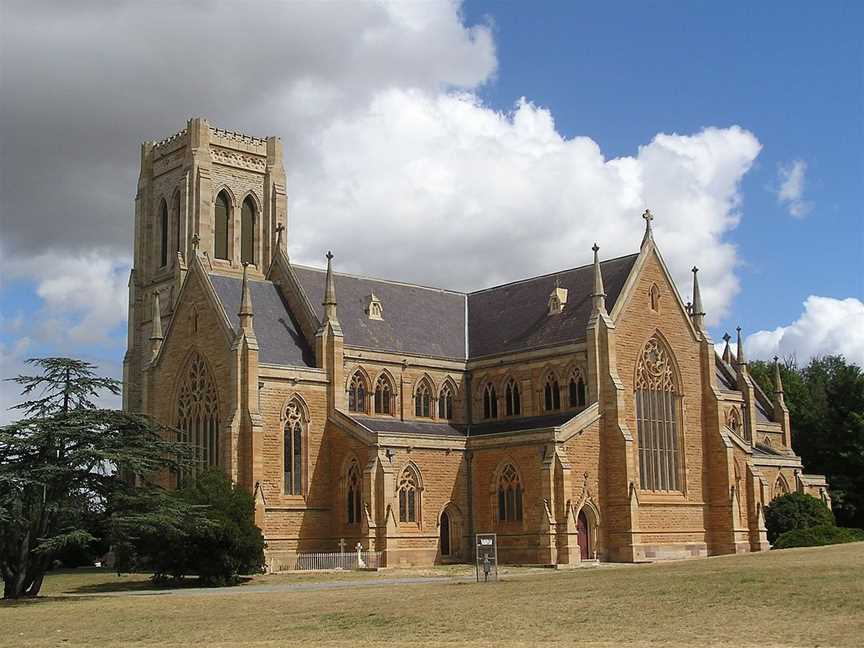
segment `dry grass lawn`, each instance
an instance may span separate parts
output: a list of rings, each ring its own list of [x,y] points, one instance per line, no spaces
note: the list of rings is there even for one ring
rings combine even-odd
[[[345,579],[346,575],[268,576],[216,596],[191,591],[172,594],[157,592],[134,596],[61,597],[62,592],[92,591],[101,587],[142,588],[141,576],[118,578],[103,574],[50,576],[41,600],[0,605],[0,646],[281,646],[300,644],[368,646],[386,644],[439,645],[447,643],[512,646],[549,642],[599,647],[626,646],[864,646],[864,543],[845,545],[661,564],[558,571],[510,570],[501,583],[489,585],[442,582],[317,591],[260,593],[248,588],[263,584],[277,588],[291,583]],[[354,575],[358,581],[402,576],[397,571]],[[458,575],[468,570],[457,568],[432,573]]]

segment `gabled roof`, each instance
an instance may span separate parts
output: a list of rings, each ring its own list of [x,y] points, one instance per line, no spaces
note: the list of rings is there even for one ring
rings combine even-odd
[[[315,367],[314,357],[300,330],[282,299],[276,286],[272,282],[249,279],[249,284],[254,315],[253,326],[259,346],[259,361],[268,364],[291,366]],[[239,277],[210,274],[209,278],[235,330],[239,324],[238,312],[240,308],[242,279]]]
[[[593,286],[593,265],[589,265],[482,290],[468,294],[469,356],[475,357],[523,350],[536,347],[563,343],[584,337],[592,306],[591,297]],[[638,253],[601,262],[607,309],[611,311],[637,258]],[[567,302],[562,314],[548,315],[548,298],[555,286],[556,278],[561,288],[568,290]]]
[[[461,359],[490,355],[570,342],[584,337],[591,310],[591,294],[593,283],[592,264],[538,277],[518,281],[466,294],[457,292],[334,272],[339,320],[348,346],[415,355]],[[609,309],[615,304],[638,256],[634,254],[601,263]],[[323,319],[323,303],[325,274],[323,269],[292,265],[295,274],[319,319]],[[548,298],[557,281],[569,294],[563,313],[548,316]],[[383,304],[383,320],[370,319],[365,310],[373,293]]]
[[[466,355],[465,294],[456,292],[346,274],[334,273],[339,320],[342,328],[346,345],[403,354],[450,358],[464,360]],[[323,320],[323,303],[325,280],[325,270],[291,264],[293,269],[306,295],[316,311],[319,320]],[[372,291],[383,305],[383,320],[370,319],[365,311]]]

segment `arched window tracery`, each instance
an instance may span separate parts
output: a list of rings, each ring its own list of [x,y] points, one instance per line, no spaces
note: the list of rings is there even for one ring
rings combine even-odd
[[[453,388],[447,383],[445,383],[441,390],[438,399],[438,418],[443,419],[449,419],[453,418]]]
[[[570,376],[568,388],[569,396],[569,407],[582,407],[586,406],[587,396],[586,384],[581,370],[576,368]]]
[[[638,361],[636,373],[636,409],[640,474],[640,485],[643,490],[664,491],[681,491],[681,470],[679,452],[680,416],[680,401],[679,390],[670,351],[656,335],[646,343]]]
[[[544,389],[544,409],[547,411],[555,411],[560,410],[560,390],[558,380],[554,373],[550,372],[546,378]]]
[[[497,397],[494,385],[491,382],[486,384],[483,394],[484,416],[485,419],[493,419],[497,418]]]
[[[242,205],[241,210],[241,263],[255,264],[255,244],[256,208],[251,196],[247,196]]]
[[[422,379],[418,385],[415,392],[415,417],[427,418],[431,417],[431,387],[426,379]]]
[[[348,396],[348,404],[350,412],[363,413],[367,413],[367,394],[368,392],[365,378],[361,372],[357,370],[352,377],[349,385]]]
[[[177,415],[177,427],[182,441],[192,446],[194,456],[198,465],[192,472],[203,466],[216,466],[219,462],[219,440],[220,424],[218,398],[216,384],[203,357],[198,353],[193,353],[187,363],[185,375],[178,392]]]
[[[507,384],[505,392],[506,410],[506,416],[517,416],[521,415],[521,396],[519,387],[515,380],[510,379]]]
[[[403,523],[418,522],[420,518],[420,497],[419,478],[416,472],[412,466],[408,466],[402,472],[399,479],[398,489],[399,509],[399,521]]]
[[[303,479],[302,461],[305,418],[302,406],[296,400],[292,400],[286,408],[283,441],[284,494],[289,495],[302,495],[302,485]]]
[[[508,522],[521,521],[523,517],[523,493],[521,481],[518,473],[512,464],[507,464],[501,471],[498,481],[497,489],[498,507],[498,522]]]
[[[356,459],[353,459],[349,466],[346,478],[347,523],[351,525],[360,523],[361,518],[361,509],[362,505],[361,494],[361,475],[359,465]]]
[[[391,414],[391,402],[393,391],[390,380],[387,376],[382,374],[376,381],[374,396],[374,410],[376,414]]]
[[[229,252],[229,235],[230,201],[225,191],[221,191],[216,197],[215,206],[214,239],[214,258],[227,260]]]

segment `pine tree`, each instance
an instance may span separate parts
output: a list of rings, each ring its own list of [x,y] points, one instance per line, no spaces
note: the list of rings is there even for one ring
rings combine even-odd
[[[50,357],[27,360],[41,371],[36,375],[23,375],[9,379],[23,387],[22,396],[29,399],[13,408],[23,413],[23,418],[0,428],[0,570],[4,583],[4,599],[37,596],[45,574],[57,554],[73,546],[83,546],[95,540],[86,528],[85,519],[94,509],[104,511],[113,495],[134,492],[137,484],[146,484],[162,470],[177,470],[188,462],[189,453],[185,445],[174,440],[175,432],[142,415],[100,408],[95,404],[102,393],[120,394],[120,381],[97,376],[93,364],[70,358]]]

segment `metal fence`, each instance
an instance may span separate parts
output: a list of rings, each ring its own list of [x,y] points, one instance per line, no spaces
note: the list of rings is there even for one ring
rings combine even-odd
[[[355,552],[317,553],[304,553],[298,554],[294,570],[315,571],[339,569],[347,570],[368,569],[379,569],[381,561],[381,552],[373,551],[365,551]]]

